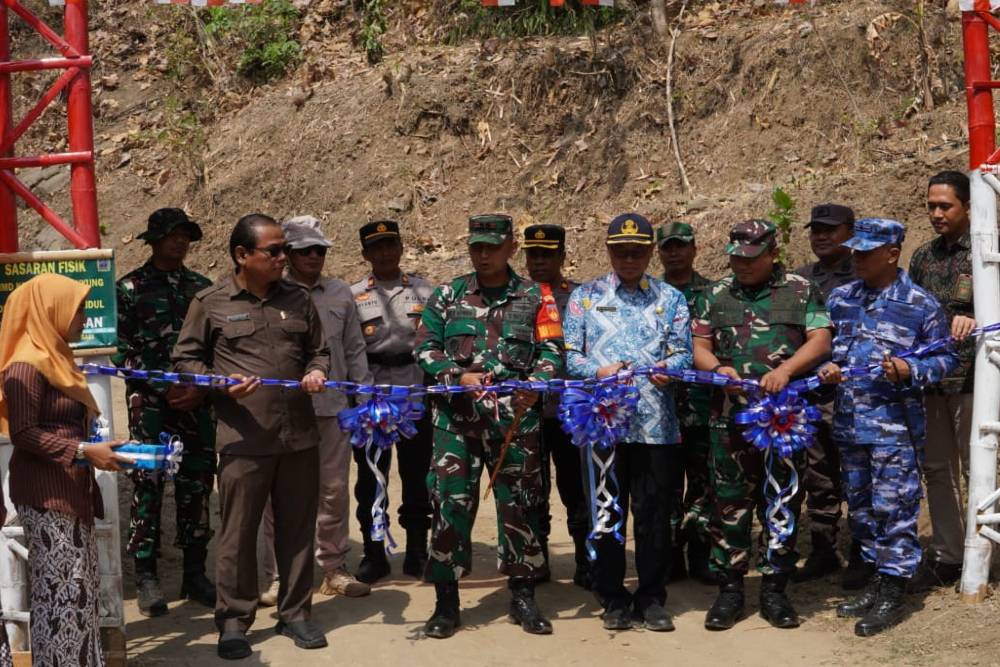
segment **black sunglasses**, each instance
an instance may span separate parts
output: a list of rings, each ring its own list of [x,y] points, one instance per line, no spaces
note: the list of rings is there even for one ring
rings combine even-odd
[[[264,247],[256,247],[251,249],[251,253],[258,250],[267,254],[272,258],[277,258],[283,255],[286,255],[288,251],[288,246],[283,244],[277,244]]]
[[[291,250],[292,253],[298,256],[303,256],[303,257],[315,254],[320,257],[325,257],[327,253],[328,248],[321,246],[312,246],[304,248]]]

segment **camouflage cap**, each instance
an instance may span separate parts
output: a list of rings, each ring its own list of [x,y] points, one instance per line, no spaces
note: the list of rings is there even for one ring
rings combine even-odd
[[[677,240],[686,243],[691,243],[695,241],[694,231],[690,224],[679,222],[664,223],[664,224],[657,228],[656,237],[658,247],[671,240]]]
[[[565,229],[558,225],[548,224],[529,225],[524,231],[524,240],[521,246],[525,249],[530,249],[535,248],[549,250],[562,250],[565,246]]]
[[[888,244],[901,245],[905,238],[905,227],[900,223],[894,220],[877,218],[866,218],[855,223],[852,238],[840,245],[859,251],[870,251]]]
[[[726,245],[725,250],[728,255],[747,258],[756,258],[775,243],[777,228],[769,221],[758,219],[753,219],[735,224],[731,229],[729,237],[730,242]]]
[[[146,231],[136,237],[150,243],[161,240],[179,227],[183,227],[189,233],[192,242],[202,239],[202,229],[189,217],[183,209],[177,208],[162,208],[153,212],[148,218]]]
[[[507,238],[512,236],[513,228],[513,221],[511,217],[503,214],[483,214],[470,217],[468,225],[469,233],[468,244],[483,243],[498,245],[502,244]]]

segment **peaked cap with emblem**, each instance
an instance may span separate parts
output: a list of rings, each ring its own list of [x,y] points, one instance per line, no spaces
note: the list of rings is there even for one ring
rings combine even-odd
[[[386,238],[391,238],[400,239],[399,226],[398,222],[391,220],[377,220],[368,223],[362,226],[359,231],[362,248],[366,248],[371,245]]]
[[[521,246],[526,249],[536,248],[550,250],[563,250],[565,246],[565,229],[558,225],[548,224],[529,225],[524,231],[524,240]]]
[[[652,245],[654,241],[654,231],[650,222],[644,217],[638,213],[630,212],[615,217],[609,225],[607,232],[607,245],[627,243],[645,245]]]

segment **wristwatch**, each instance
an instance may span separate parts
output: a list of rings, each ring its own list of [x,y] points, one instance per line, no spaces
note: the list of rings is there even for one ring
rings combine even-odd
[[[85,460],[85,451],[86,443],[81,442],[78,443],[75,455],[75,459],[79,461]]]

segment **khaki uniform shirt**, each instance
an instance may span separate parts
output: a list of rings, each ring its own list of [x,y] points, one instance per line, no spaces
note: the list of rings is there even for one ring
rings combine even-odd
[[[368,364],[377,383],[382,384],[409,385],[422,383],[424,375],[413,356],[417,330],[424,308],[434,289],[431,283],[415,275],[402,273],[397,280],[386,282],[376,280],[372,273],[350,287],[367,351]]]
[[[313,369],[329,374],[330,360],[319,316],[305,289],[282,280],[272,285],[267,296],[261,300],[237,284],[233,274],[199,293],[191,303],[172,355],[172,360],[177,372],[224,375],[237,374],[298,381]],[[274,455],[316,447],[319,439],[311,397],[301,390],[287,390],[274,387],[263,387],[239,401],[221,388],[212,395],[218,421],[216,446],[220,454],[251,456]]]
[[[374,380],[366,359],[366,347],[350,287],[343,281],[333,278],[321,278],[313,287],[303,286],[309,293],[321,319],[326,343],[330,352],[330,365],[329,380],[351,381],[363,384],[372,384]],[[341,411],[349,407],[348,395],[338,390],[330,390],[311,396],[317,417],[334,417]]]

